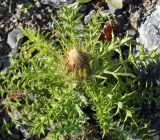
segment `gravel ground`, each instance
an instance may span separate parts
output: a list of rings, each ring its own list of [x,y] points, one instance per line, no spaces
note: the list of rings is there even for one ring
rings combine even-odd
[[[19,26],[24,27],[29,27],[42,30],[51,32],[54,28],[54,24],[51,17],[56,15],[57,10],[61,8],[61,4],[65,2],[69,3],[69,4],[74,2],[74,0],[43,0],[39,1],[31,0],[0,0],[0,70],[3,70],[10,65],[10,57],[16,57],[17,53],[19,47],[23,41],[18,28]],[[92,12],[97,9],[97,5],[102,8],[104,13],[108,13],[110,12],[116,15],[116,19],[118,23],[117,30],[116,28],[115,34],[120,37],[127,33],[132,37],[137,38],[138,42],[145,44],[146,50],[149,51],[156,47],[156,45],[160,45],[160,0],[124,0],[124,5],[122,9],[118,9],[114,8],[110,5],[108,5],[102,0],[95,0],[82,5],[80,11],[84,16],[84,21],[89,20]],[[13,127],[13,131],[11,135],[6,133],[0,132],[0,140],[17,140],[24,139],[25,137],[24,133],[17,130]],[[1,118],[5,118],[8,123],[11,119],[8,115],[3,106],[1,102],[1,97],[0,99],[0,129],[3,129],[1,124],[5,124],[4,123]],[[160,120],[157,116],[156,119],[152,119],[153,126],[160,131]],[[153,47],[151,42],[156,43]],[[137,52],[139,49],[137,45],[137,47]],[[151,44],[148,43],[148,39],[149,41]]]

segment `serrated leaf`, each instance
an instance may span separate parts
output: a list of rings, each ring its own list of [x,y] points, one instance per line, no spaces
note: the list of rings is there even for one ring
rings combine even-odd
[[[79,115],[79,116],[83,116],[83,113],[80,107],[76,104],[75,107]]]
[[[120,109],[124,108],[123,107],[123,103],[122,102],[118,102],[117,104],[118,106],[117,110],[115,114],[115,115],[119,113]]]
[[[124,122],[126,121],[128,117],[132,118],[132,112],[129,110],[126,111],[126,116]]]

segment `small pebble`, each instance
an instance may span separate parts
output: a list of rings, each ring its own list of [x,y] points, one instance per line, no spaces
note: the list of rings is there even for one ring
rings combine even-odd
[[[48,22],[48,24],[47,24],[49,29],[54,29],[54,23],[52,22]]]
[[[127,21],[124,16],[120,14],[120,16],[119,14],[116,18],[116,20],[120,25],[124,25]]]
[[[132,37],[135,37],[136,35],[136,31],[134,30],[129,29],[128,31],[127,29],[127,34]]]
[[[44,13],[44,9],[41,9],[41,13]]]
[[[42,20],[42,15],[40,14],[36,14],[36,17],[40,20]]]

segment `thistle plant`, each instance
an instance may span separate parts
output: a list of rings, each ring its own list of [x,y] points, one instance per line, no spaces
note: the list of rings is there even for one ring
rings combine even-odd
[[[29,29],[22,29],[24,36],[28,36],[28,40],[22,45],[18,60],[13,60],[12,64],[5,73],[1,73],[2,88],[0,89],[2,98],[6,97],[5,104],[18,129],[25,128],[31,136],[36,135],[41,136],[49,132],[53,139],[57,139],[71,137],[69,136],[79,134],[90,125],[95,125],[89,122],[94,122],[100,129],[101,138],[108,136],[112,139],[134,139],[133,133],[140,137],[144,138],[148,136],[149,124],[139,117],[140,108],[136,105],[142,101],[138,94],[139,89],[137,87],[139,79],[138,75],[136,75],[136,71],[139,67],[137,59],[141,62],[140,58],[133,55],[131,47],[130,47],[133,42],[132,39],[126,36],[122,39],[114,38],[109,42],[100,40],[101,32],[101,26],[105,19],[101,17],[98,11],[93,17],[92,21],[88,21],[84,28],[77,29],[77,27],[82,21],[82,16],[78,14],[78,8],[65,5],[59,12],[57,19],[53,19],[55,24],[54,37],[40,32]],[[123,59],[121,49],[123,45],[128,46],[129,50],[129,54],[127,58]],[[117,58],[112,58],[116,51],[119,54]],[[18,110],[19,112],[18,116],[12,115]],[[17,96],[22,92],[24,96]],[[148,57],[143,54],[143,59]],[[15,92],[16,96],[11,97]],[[33,99],[29,98],[32,94]]]

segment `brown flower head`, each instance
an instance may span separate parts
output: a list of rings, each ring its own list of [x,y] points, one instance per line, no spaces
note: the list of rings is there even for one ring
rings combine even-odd
[[[65,64],[69,72],[75,72],[80,70],[81,71],[82,71],[88,68],[89,66],[89,58],[87,53],[85,52],[83,52],[74,47],[73,49],[72,49],[68,52],[67,53],[65,57]]]

